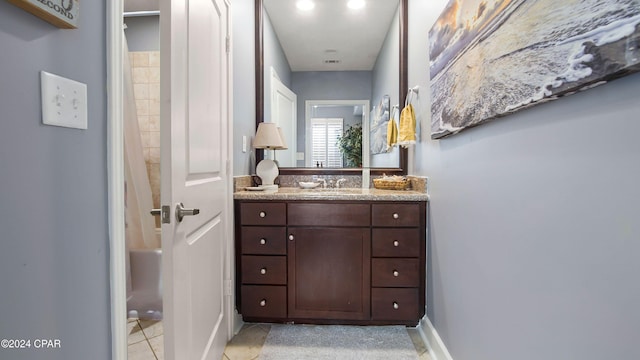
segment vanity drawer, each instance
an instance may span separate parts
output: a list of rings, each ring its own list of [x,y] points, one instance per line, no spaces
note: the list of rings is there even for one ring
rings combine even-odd
[[[286,317],[286,309],[287,305],[286,298],[286,286],[272,286],[250,285],[246,285],[241,287],[241,312],[244,318],[256,317],[261,318],[282,318]]]
[[[373,258],[371,263],[372,267],[372,287],[418,287],[420,282],[419,269],[419,259],[395,258]]]
[[[370,226],[370,205],[359,203],[308,203],[303,202],[299,203],[288,203],[288,225],[293,226],[336,226],[340,227],[353,226]]]
[[[405,288],[399,289],[377,288],[372,288],[372,316],[373,320],[415,320],[421,318],[418,307],[419,297],[418,288]]]
[[[248,203],[241,203],[241,225],[286,225],[286,203],[258,202],[254,203],[250,202]]]
[[[420,226],[420,204],[411,204],[405,203],[399,204],[390,203],[386,204],[372,204],[372,222],[374,227],[416,227]]]
[[[242,284],[261,284],[286,285],[287,281],[286,256],[262,256],[242,255]]]
[[[248,227],[246,226],[241,228],[241,248],[242,254],[267,255],[286,255],[286,227]]]
[[[420,228],[401,228],[397,229],[389,228],[374,228],[372,231],[372,256],[377,257],[420,257]]]

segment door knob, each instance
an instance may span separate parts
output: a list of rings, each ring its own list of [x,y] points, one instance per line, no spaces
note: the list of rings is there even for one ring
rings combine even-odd
[[[199,214],[200,210],[195,208],[193,209],[185,209],[183,203],[179,203],[176,207],[175,214],[177,221],[180,222],[183,220],[184,216],[194,216]]]

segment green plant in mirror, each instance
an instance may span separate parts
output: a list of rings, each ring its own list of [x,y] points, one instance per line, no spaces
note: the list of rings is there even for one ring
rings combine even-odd
[[[337,144],[344,158],[345,167],[362,167],[362,124],[357,124],[351,126],[345,130],[343,135],[338,137]]]

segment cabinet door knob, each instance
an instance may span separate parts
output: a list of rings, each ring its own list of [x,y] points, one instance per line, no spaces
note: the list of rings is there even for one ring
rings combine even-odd
[[[392,215],[394,219],[398,219],[399,218],[399,214],[397,213],[395,213]]]
[[[400,246],[399,245],[399,241],[398,240],[394,240],[393,242],[393,246],[396,247]]]
[[[294,235],[292,234],[290,234],[288,238],[289,238],[290,241],[293,241],[294,239]]]
[[[266,299],[262,299],[259,304],[261,307],[267,306],[266,305]]]
[[[265,218],[266,216],[266,212],[262,211],[259,213],[259,215],[261,218]]]
[[[260,240],[260,244],[263,245],[267,244],[266,243],[266,239],[262,238]]]
[[[393,302],[393,308],[397,310],[398,308],[399,310],[399,304],[397,302]]]
[[[267,273],[267,269],[265,268],[261,268],[260,271],[261,274],[264,275]]]
[[[396,277],[400,276],[399,275],[399,272],[396,270],[393,271],[393,276]]]

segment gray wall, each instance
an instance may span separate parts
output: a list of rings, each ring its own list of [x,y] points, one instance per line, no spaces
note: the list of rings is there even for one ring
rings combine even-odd
[[[439,141],[430,141],[427,132],[416,149],[415,173],[429,176],[430,188],[429,218],[428,315],[455,360],[531,360],[540,358],[596,360],[607,359],[639,359],[638,335],[640,331],[640,260],[640,201],[640,169],[639,112],[640,75],[636,74],[584,92],[531,108]],[[429,114],[427,32],[448,1],[429,2],[410,0],[409,84],[421,84],[423,128],[428,128]]]
[[[255,173],[255,161],[254,150],[251,145],[256,131],[255,78],[254,19],[254,0],[233,0],[232,5],[233,26],[232,37],[234,75],[233,74],[234,104],[233,110],[234,138],[233,161],[234,167],[233,174],[237,176]],[[263,40],[264,52],[264,117],[268,122],[271,114],[270,92],[271,86],[271,66],[275,69],[280,79],[289,88],[291,81],[291,70],[268,17],[264,16]],[[247,140],[246,152],[242,152],[243,135]]]
[[[255,172],[255,165],[253,165],[254,170],[250,172],[250,164],[254,163],[251,141],[255,133],[255,80],[254,21],[254,0],[233,0],[231,8],[233,25],[232,34],[233,78],[233,126],[234,130],[233,149],[233,172],[234,176],[245,175]],[[244,135],[247,139],[247,151],[242,153],[242,139]]]
[[[123,20],[127,26],[125,30],[129,51],[159,51],[160,49],[159,16],[143,16],[139,17],[128,17]]]
[[[0,348],[0,358],[16,360],[59,359],[111,359],[107,202],[106,98],[105,1],[83,1],[78,30],[61,30],[3,0],[0,4],[0,94],[0,290],[0,339],[60,339],[61,349],[33,349],[15,350]],[[88,131],[42,125],[39,70],[44,70],[88,84]]]

